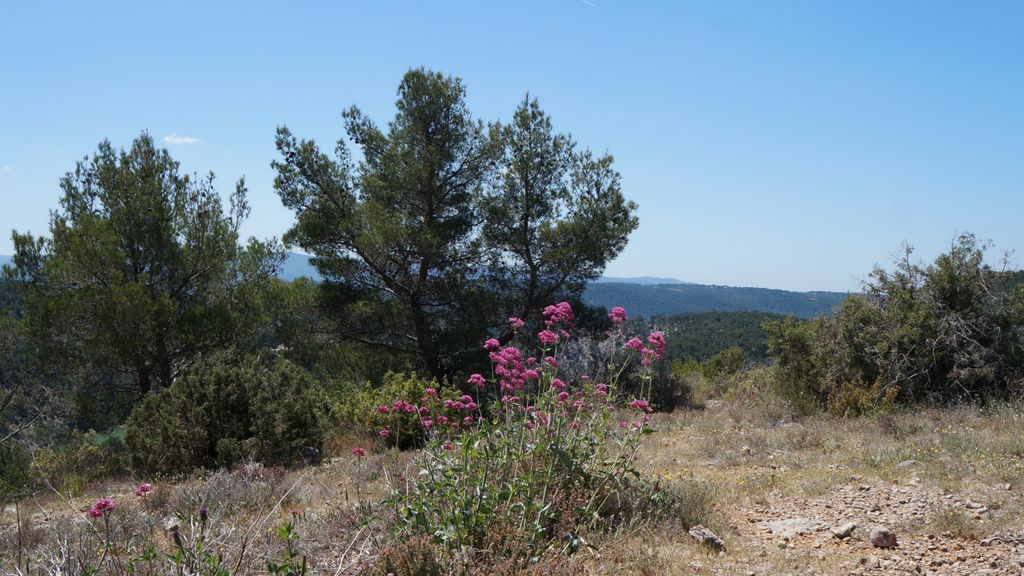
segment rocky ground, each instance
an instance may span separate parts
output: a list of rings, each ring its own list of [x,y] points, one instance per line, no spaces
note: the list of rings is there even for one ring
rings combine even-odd
[[[848,420],[817,418],[791,420],[753,402],[743,406],[712,403],[703,411],[687,411],[663,422],[663,435],[652,442],[649,466],[669,479],[680,478],[701,482],[716,491],[717,512],[711,528],[725,543],[724,553],[680,538],[655,538],[647,554],[658,568],[650,573],[767,575],[772,574],[894,574],[966,575],[1024,574],[1024,525],[1020,490],[1024,481],[1024,441],[1020,411],[1009,407],[989,412],[961,409]]]
[[[688,501],[705,529],[693,532],[710,541],[719,539],[724,549],[698,542],[678,523],[635,527],[613,535],[596,535],[590,548],[574,556],[571,564],[585,574],[844,575],[898,574],[917,575],[1024,575],[1024,412],[1019,407],[940,409],[848,420],[826,416],[796,417],[774,399],[755,396],[708,403],[703,409],[688,409],[655,418],[659,433],[650,436],[641,452],[640,468]],[[279,518],[291,518],[302,537],[300,547],[311,559],[311,573],[354,574],[372,556],[383,535],[355,521],[354,501],[374,496],[381,466],[397,456],[374,453],[354,465],[352,457],[338,457],[320,466],[283,472],[255,467],[214,473],[175,484],[158,483],[154,493],[141,503],[130,495],[137,478],[92,488],[68,501],[47,494],[23,503],[23,537],[42,544],[83,518],[90,503],[100,496],[111,496],[141,517],[149,510],[192,509],[209,502],[225,546],[238,539],[239,530],[263,533]],[[0,561],[17,543],[13,508],[7,507],[0,519]],[[259,546],[272,552],[281,544],[266,536]],[[404,452],[395,466],[401,469],[412,455]],[[348,444],[335,447],[340,455],[351,451]]]

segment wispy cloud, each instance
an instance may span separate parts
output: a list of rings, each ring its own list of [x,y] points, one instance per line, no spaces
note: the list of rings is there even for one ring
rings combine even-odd
[[[0,171],[6,172],[10,172],[13,171],[13,167],[9,165],[2,165],[4,166],[0,167]]]
[[[163,137],[163,141],[165,144],[178,145],[186,145],[197,144],[203,142],[198,138],[187,136],[180,136],[175,133]]]

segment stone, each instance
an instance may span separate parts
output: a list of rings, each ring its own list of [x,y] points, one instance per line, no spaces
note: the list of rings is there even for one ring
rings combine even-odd
[[[879,526],[870,531],[869,540],[874,547],[886,549],[897,547],[897,539],[895,534],[889,529],[885,527]]]
[[[842,540],[851,537],[853,533],[858,526],[855,522],[850,522],[837,527],[832,530],[832,534],[837,538]]]
[[[766,522],[767,528],[774,534],[787,538],[791,538],[795,536],[804,534],[816,531],[822,528],[823,524],[815,519],[807,518],[793,518],[789,519]]]
[[[897,468],[902,469],[908,468],[915,465],[919,461],[912,459],[902,461],[897,464]]]
[[[315,447],[309,446],[305,446],[299,451],[302,458],[307,465],[315,466],[321,464],[321,457],[320,450]]]
[[[701,525],[696,525],[689,530],[689,535],[701,544],[707,546],[713,550],[724,551],[725,547],[724,542],[715,534],[707,528]]]

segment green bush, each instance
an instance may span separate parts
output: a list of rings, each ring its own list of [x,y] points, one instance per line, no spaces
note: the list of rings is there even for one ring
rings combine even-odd
[[[701,364],[701,367],[705,377],[711,379],[735,374],[743,368],[744,360],[744,355],[742,349],[736,346],[734,346],[716,354]]]
[[[124,446],[116,440],[111,440],[117,436],[100,435],[93,431],[83,433],[76,431],[65,445],[56,449],[41,449],[36,452],[32,470],[36,479],[61,491],[79,495],[90,483],[106,478],[126,473],[128,461]]]
[[[0,502],[5,502],[19,498],[32,484],[30,469],[32,461],[31,453],[22,444],[12,441],[0,443]]]
[[[462,393],[456,388],[445,383],[440,384],[434,380],[419,377],[415,372],[407,374],[388,372],[384,377],[380,386],[367,385],[354,394],[342,399],[340,414],[343,420],[354,425],[359,433],[379,434],[381,430],[388,430],[388,437],[384,439],[386,443],[404,448],[422,445],[426,432],[420,422],[421,418],[417,411],[405,411],[401,408],[406,404],[415,406],[428,403],[423,392],[427,389],[435,389],[432,401],[457,400]],[[402,403],[396,408],[396,403]]]
[[[132,413],[126,425],[126,439],[133,466],[146,472],[179,472],[201,467],[225,466],[247,459],[279,464],[298,460],[301,449],[308,446],[320,449],[322,442],[322,432],[329,409],[326,397],[308,373],[276,355],[270,355],[235,360],[225,356],[217,356],[194,367],[177,379],[172,386],[146,398]]]
[[[983,260],[987,246],[966,234],[949,250],[928,266],[912,263],[910,247],[892,271],[876,268],[865,286],[865,294],[850,296],[831,318],[818,318],[803,323],[787,320],[766,324],[771,352],[776,358],[780,389],[796,404],[807,411],[822,408],[838,414],[852,415],[885,409],[893,404],[974,402],[1015,397],[1024,387],[1024,272],[996,272]]]

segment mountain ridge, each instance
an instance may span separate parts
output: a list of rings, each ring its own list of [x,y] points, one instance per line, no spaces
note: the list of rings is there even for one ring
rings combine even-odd
[[[833,309],[848,297],[849,293],[822,291],[797,292],[770,288],[696,284],[672,278],[642,276],[629,278],[603,277],[588,284],[582,298],[584,303],[595,306],[625,306],[631,316],[648,318],[652,316],[699,312],[765,312],[807,318],[819,315],[830,315]],[[304,276],[319,282],[322,278],[311,263],[312,256],[288,252],[278,277],[290,281]],[[11,256],[0,254],[0,266],[11,263]]]

